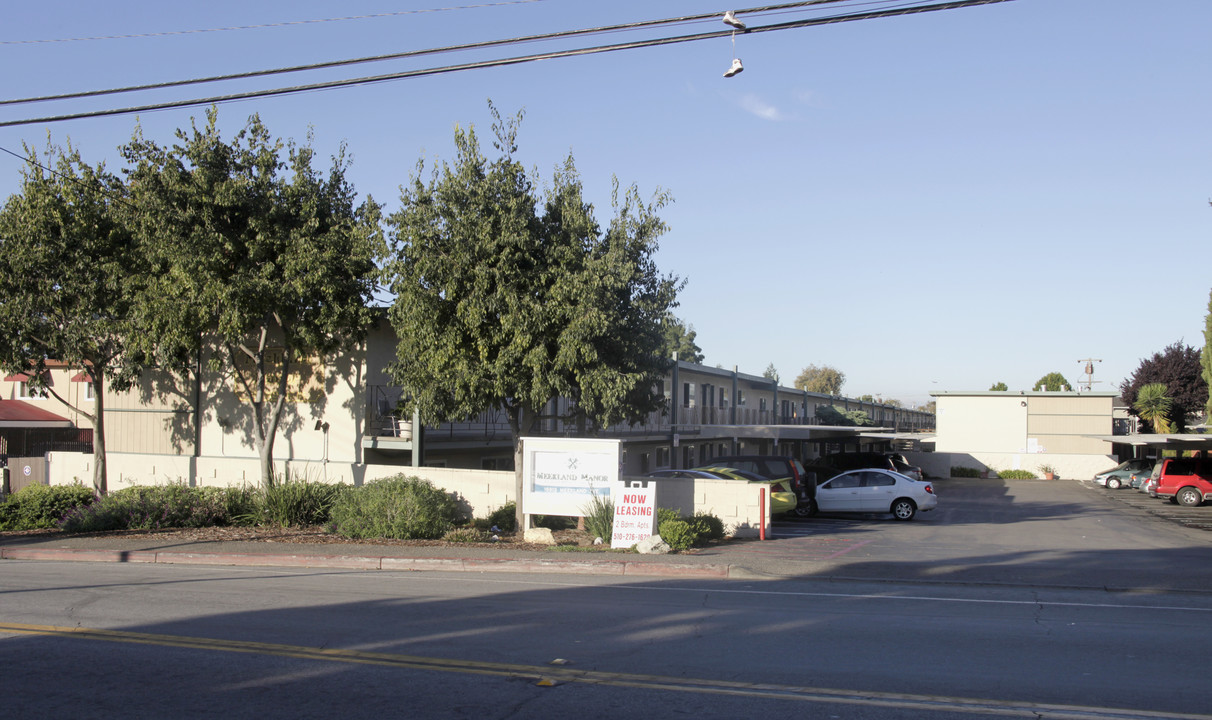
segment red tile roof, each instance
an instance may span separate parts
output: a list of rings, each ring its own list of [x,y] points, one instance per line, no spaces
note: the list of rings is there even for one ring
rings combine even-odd
[[[0,427],[72,427],[71,422],[67,419],[51,412],[20,400],[6,400],[0,400]]]

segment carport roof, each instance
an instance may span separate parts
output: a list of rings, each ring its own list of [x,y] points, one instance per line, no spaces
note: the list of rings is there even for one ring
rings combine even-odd
[[[1190,434],[1139,434],[1135,435],[1090,436],[1110,443],[1152,447],[1177,450],[1212,450],[1212,435]]]

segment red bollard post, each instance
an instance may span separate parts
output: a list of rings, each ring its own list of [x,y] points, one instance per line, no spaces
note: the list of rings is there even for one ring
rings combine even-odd
[[[759,539],[763,541],[766,539],[766,523],[765,519],[766,501],[766,488],[762,487],[760,490],[759,520],[760,526],[759,535]]]

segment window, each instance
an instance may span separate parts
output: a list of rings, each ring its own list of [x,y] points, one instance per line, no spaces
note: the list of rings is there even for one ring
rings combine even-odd
[[[746,404],[745,401],[744,391],[737,389],[737,397],[736,406],[743,406]]]
[[[695,383],[684,383],[683,388],[683,395],[682,402],[684,408],[695,407]]]
[[[667,447],[661,447],[657,449],[657,468],[666,468],[670,467],[670,449]]]
[[[23,381],[18,384],[18,398],[28,398],[32,397],[30,393],[29,382]]]
[[[95,399],[94,387],[92,383],[88,382],[89,383],[85,383],[84,396],[85,401],[94,401]]]

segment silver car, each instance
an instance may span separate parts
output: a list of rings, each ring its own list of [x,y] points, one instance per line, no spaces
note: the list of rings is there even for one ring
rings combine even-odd
[[[899,520],[912,520],[917,513],[936,509],[938,500],[931,482],[918,481],[899,473],[880,469],[860,469],[841,473],[818,486],[816,501],[818,511],[824,513],[839,512],[891,513]]]

